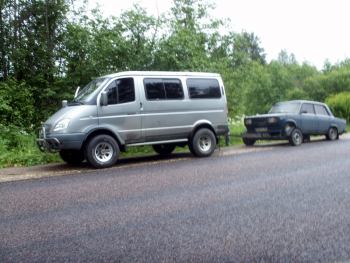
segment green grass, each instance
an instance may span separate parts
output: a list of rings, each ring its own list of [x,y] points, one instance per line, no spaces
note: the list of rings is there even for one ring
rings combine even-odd
[[[13,136],[12,140],[0,138],[0,168],[22,166],[31,166],[41,164],[45,164],[53,162],[61,162],[61,160],[57,154],[50,154],[42,153],[38,148],[36,144],[36,136],[33,134],[22,134],[18,133]]]
[[[30,166],[58,162],[62,162],[62,161],[57,153],[44,153],[39,150],[36,144],[36,134],[22,131],[15,127],[8,127],[0,126],[0,168],[24,166]],[[242,144],[240,137],[241,134],[244,130],[244,126],[241,119],[237,118],[230,121],[230,133],[231,131],[230,146]],[[143,156],[144,155],[154,154],[153,146],[142,146],[140,147],[129,147],[125,153],[121,153],[121,157]],[[175,152],[189,152],[188,147],[177,147]],[[220,142],[220,147],[225,147],[225,140],[222,136]]]

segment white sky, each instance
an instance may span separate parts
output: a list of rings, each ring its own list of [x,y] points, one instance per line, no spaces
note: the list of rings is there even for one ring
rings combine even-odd
[[[210,15],[216,18],[228,18],[231,20],[230,25],[235,32],[240,32],[243,30],[255,33],[261,41],[261,45],[265,50],[268,60],[276,59],[279,52],[283,49],[290,53],[294,53],[299,63],[300,62],[306,61],[322,69],[325,60],[329,59],[332,64],[341,61],[350,56],[350,0],[230,0],[212,0],[216,7]],[[97,1],[106,16],[113,15],[118,15],[124,10],[131,8],[134,3],[138,3],[147,10],[150,14],[157,15],[157,3],[160,14],[169,11],[173,0],[90,0],[90,6],[93,7]]]

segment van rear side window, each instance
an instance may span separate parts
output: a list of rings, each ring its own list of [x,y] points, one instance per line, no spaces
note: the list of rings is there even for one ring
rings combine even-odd
[[[182,82],[178,79],[170,79],[150,78],[145,78],[144,83],[146,95],[147,100],[164,100],[183,99],[184,97],[183,89],[181,83]]]
[[[221,98],[221,91],[219,83],[217,79],[192,78],[188,78],[190,79],[187,79],[187,85],[189,93],[190,98],[193,99],[202,99]]]

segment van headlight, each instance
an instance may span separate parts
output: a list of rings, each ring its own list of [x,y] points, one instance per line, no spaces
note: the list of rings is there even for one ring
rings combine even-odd
[[[54,131],[58,131],[66,129],[68,127],[70,120],[71,119],[63,119],[59,121],[55,126],[53,130]]]

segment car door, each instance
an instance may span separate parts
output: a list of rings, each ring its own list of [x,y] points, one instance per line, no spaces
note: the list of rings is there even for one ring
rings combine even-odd
[[[303,103],[300,110],[301,118],[301,129],[304,134],[312,134],[317,133],[318,127],[318,119],[315,113],[314,105],[311,103]]]
[[[111,130],[117,134],[127,143],[138,142],[141,138],[141,125],[140,106],[139,93],[135,81],[134,77],[124,77],[122,78],[118,78],[109,83],[108,87],[104,90],[108,93],[108,105],[98,107],[99,122],[99,126],[104,127]]]
[[[316,114],[318,118],[318,129],[320,134],[325,134],[327,133],[330,126],[331,117],[330,116],[325,106],[321,105],[315,104],[315,108]]]

